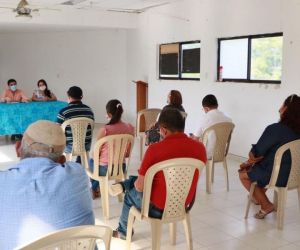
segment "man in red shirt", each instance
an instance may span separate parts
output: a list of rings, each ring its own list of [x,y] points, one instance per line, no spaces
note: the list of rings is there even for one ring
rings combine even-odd
[[[112,186],[109,192],[113,195],[116,195],[125,190],[124,202],[121,216],[119,221],[119,225],[116,231],[114,231],[113,236],[124,239],[126,238],[128,216],[131,206],[134,206],[139,209],[141,208],[144,181],[144,177],[148,169],[153,165],[159,162],[170,159],[184,157],[198,159],[206,163],[206,153],[205,148],[201,142],[193,140],[184,134],[184,120],[180,112],[175,109],[166,109],[161,112],[158,122],[160,129],[160,134],[164,139],[157,143],[150,145],[145,154],[138,172],[138,177],[132,176],[127,180],[121,183]],[[151,196],[151,202],[149,210],[149,217],[161,218],[165,204],[166,198],[166,184],[164,179],[163,172],[158,172],[153,181]],[[199,174],[196,170],[194,177],[186,202],[186,206],[189,210],[193,203],[196,191]]]

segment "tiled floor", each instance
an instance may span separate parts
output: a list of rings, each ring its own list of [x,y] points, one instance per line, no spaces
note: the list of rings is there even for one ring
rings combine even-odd
[[[240,163],[243,159],[231,156],[228,159],[230,187],[230,192],[226,192],[225,182],[225,178],[222,166],[217,165],[215,169],[215,181],[213,185],[212,194],[208,195],[205,191],[205,170],[201,175],[199,182],[197,196],[195,204],[191,212],[191,219],[194,249],[225,250],[232,250],[236,249],[247,250],[257,249],[266,250],[270,249],[291,250],[300,249],[300,214],[298,206],[298,199],[296,191],[290,191],[288,195],[285,213],[284,228],[282,231],[276,229],[276,213],[268,215],[265,220],[258,220],[253,218],[253,214],[259,209],[259,206],[252,206],[249,218],[245,221],[244,216],[247,192],[242,187],[238,179],[237,170]],[[116,229],[122,206],[115,197],[110,197],[110,208],[111,218],[108,222],[103,219],[100,199],[93,201],[93,203],[97,224],[107,224]],[[135,234],[131,245],[134,250],[144,250],[151,249],[151,237],[150,226],[144,222],[135,221]],[[161,243],[161,250],[181,250],[186,249],[186,244],[182,224],[177,225],[177,243],[174,247],[169,244],[168,231],[168,227],[164,225]],[[10,140],[6,141],[5,137],[0,137],[0,167],[2,169],[17,160],[14,153],[14,147]],[[139,143],[137,139],[135,146],[130,166],[129,174],[135,174],[139,165],[138,149]],[[112,249],[117,250],[126,249],[123,240],[113,239],[112,244]],[[271,192],[267,193],[272,196]]]

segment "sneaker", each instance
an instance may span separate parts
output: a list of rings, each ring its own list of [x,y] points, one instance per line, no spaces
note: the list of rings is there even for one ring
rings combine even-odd
[[[111,196],[117,196],[123,193],[123,186],[119,183],[115,183],[117,184],[111,184],[113,185],[109,186],[109,192]]]
[[[124,240],[126,240],[126,236],[120,232],[116,229],[117,230],[113,230],[112,237],[117,238]],[[132,237],[134,234],[134,228],[132,231]]]
[[[114,230],[113,229],[112,237],[117,238],[124,240],[126,240],[126,236],[119,232],[120,231]]]

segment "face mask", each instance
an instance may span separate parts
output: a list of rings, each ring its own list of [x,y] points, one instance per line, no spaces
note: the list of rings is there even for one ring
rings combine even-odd
[[[17,90],[17,86],[16,85],[12,85],[11,87],[10,85],[10,90],[14,92],[15,91]]]
[[[40,86],[39,89],[40,90],[42,91],[46,90],[46,86]]]

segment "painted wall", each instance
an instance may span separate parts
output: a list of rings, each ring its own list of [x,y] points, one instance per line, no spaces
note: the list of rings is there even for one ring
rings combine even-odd
[[[172,89],[179,89],[183,95],[184,106],[188,114],[186,132],[196,131],[198,122],[202,114],[201,100],[207,94],[215,94],[219,101],[219,107],[232,118],[236,126],[233,136],[230,151],[234,154],[246,157],[252,143],[256,142],[266,126],[279,120],[278,110],[284,99],[291,93],[300,93],[299,75],[300,31],[295,24],[300,23],[300,2],[296,0],[267,0],[263,1],[257,0],[186,0],[181,3],[176,3],[151,10],[140,17],[138,30],[129,31],[128,40],[128,54],[131,67],[128,71],[129,79],[139,79],[149,81],[149,107],[161,107],[165,105],[168,92]],[[235,36],[255,34],[273,33],[276,32],[284,32],[283,64],[282,85],[249,84],[241,83],[216,83],[217,47],[217,38]],[[164,43],[191,40],[201,40],[202,44],[201,57],[201,81],[181,81],[159,80],[157,75],[158,69],[158,45]]]
[[[67,100],[66,93],[67,89],[73,85],[78,85],[83,89],[84,95],[84,102],[92,107],[95,113],[97,122],[105,122],[106,118],[105,105],[108,100],[114,98],[118,98],[126,105],[128,99],[127,94],[127,61],[126,38],[126,31],[116,29],[106,30],[102,29],[97,31],[30,33],[22,33],[0,34],[0,89],[2,93],[8,78],[15,78],[18,82],[19,87],[25,90],[26,94],[31,96],[33,91],[36,87],[37,80],[43,78],[47,81],[50,88],[57,96],[61,100]]]

